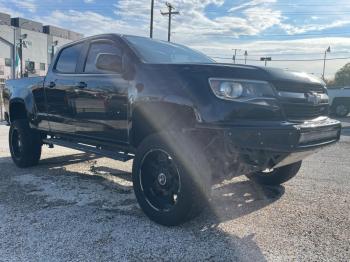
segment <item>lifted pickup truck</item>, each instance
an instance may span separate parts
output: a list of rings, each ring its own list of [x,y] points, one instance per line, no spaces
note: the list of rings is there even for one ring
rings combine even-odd
[[[63,146],[97,154],[121,161],[134,159],[132,174],[135,194],[140,206],[150,219],[164,225],[178,225],[197,215],[208,202],[212,183],[238,175],[245,175],[256,182],[269,185],[277,185],[287,181],[297,174],[304,158],[323,147],[338,142],[342,126],[338,121],[328,118],[329,105],[327,91],[323,82],[309,74],[243,65],[220,64],[200,53],[181,45],[133,36],[109,34],[96,36],[66,45],[56,55],[46,77],[7,81],[4,93],[7,119],[10,125],[9,141],[12,158],[16,165],[23,168],[38,164],[43,144]]]

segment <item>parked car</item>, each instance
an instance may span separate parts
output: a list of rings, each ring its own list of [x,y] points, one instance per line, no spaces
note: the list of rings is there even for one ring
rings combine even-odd
[[[331,107],[331,111],[336,115],[340,117],[345,117],[349,114],[350,110],[350,87],[344,87],[342,88],[336,88],[328,89],[329,99],[329,100]]]
[[[62,47],[54,59],[46,77],[7,81],[4,93],[7,119],[10,125],[9,142],[12,159],[17,166],[23,168],[37,165],[40,158],[42,145],[57,145],[97,154],[121,161],[133,160],[132,174],[135,194],[139,204],[148,217],[158,223],[169,226],[180,224],[196,216],[209,201],[212,183],[234,176],[244,175],[258,183],[269,185],[279,185],[289,180],[297,174],[305,157],[322,148],[339,141],[341,123],[328,117],[329,104],[327,92],[323,82],[309,74],[243,65],[220,64],[200,53],[181,45],[134,36],[107,34],[87,38]]]

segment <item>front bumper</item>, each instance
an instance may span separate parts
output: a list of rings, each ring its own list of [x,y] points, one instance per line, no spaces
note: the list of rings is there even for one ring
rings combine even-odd
[[[280,122],[260,122],[242,123],[228,127],[223,127],[223,142],[225,150],[226,161],[230,161],[230,159],[239,157],[239,160],[245,167],[243,172],[248,172],[276,168],[294,163],[300,161],[324,147],[330,145],[339,141],[341,132],[341,124],[339,121],[324,117],[302,123]]]

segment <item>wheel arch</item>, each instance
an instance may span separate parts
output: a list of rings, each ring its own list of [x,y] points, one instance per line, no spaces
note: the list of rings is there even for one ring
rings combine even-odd
[[[343,104],[349,107],[350,107],[350,97],[337,97],[333,99],[332,107],[333,106],[334,107],[340,104]]]
[[[200,118],[199,113],[192,106],[167,102],[157,102],[153,103],[143,103],[135,107],[132,114],[132,126],[130,134],[131,144],[136,148],[144,139],[150,135],[168,130],[174,131],[179,130],[193,128]]]
[[[28,119],[28,111],[23,100],[18,98],[19,99],[13,99],[10,101],[9,108],[9,112],[8,116],[9,118],[9,122],[12,122],[21,119]]]

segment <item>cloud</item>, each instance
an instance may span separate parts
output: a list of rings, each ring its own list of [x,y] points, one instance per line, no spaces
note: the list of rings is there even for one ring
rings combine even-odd
[[[0,12],[12,15],[14,17],[22,17],[24,16],[23,13],[18,11],[11,8],[5,7],[7,6],[2,5],[1,1],[0,4]]]
[[[32,13],[35,13],[37,9],[37,5],[36,0],[10,0],[10,2],[16,6],[21,9],[27,10]]]
[[[283,23],[279,26],[282,28],[286,31],[286,33],[290,35],[301,34],[313,31],[322,31],[328,29],[337,28],[345,26],[350,24],[350,20],[339,20],[326,24],[308,24],[301,26],[294,26],[290,24],[283,24]]]
[[[249,7],[256,6],[264,4],[269,4],[277,2],[277,0],[253,0],[245,3],[241,4],[237,6],[235,6],[229,9],[229,12],[234,12],[239,10],[242,9]]]
[[[224,43],[220,41],[191,45],[192,47],[205,53],[213,57],[222,57],[220,58],[214,58],[220,62],[231,63],[232,51],[231,51],[233,47],[242,50],[237,54],[238,63],[244,63],[243,56],[244,51],[247,50],[249,55],[247,59],[259,60],[260,57],[267,56],[272,56],[273,61],[269,63],[269,66],[313,73],[318,76],[321,76],[323,67],[323,61],[308,62],[292,61],[283,62],[275,60],[292,59],[322,59],[324,52],[329,45],[332,49],[332,53],[329,54],[329,58],[340,57],[350,57],[350,38],[344,37],[320,37],[318,38],[301,39],[291,40],[277,40],[245,41],[238,41],[233,44],[231,43]],[[342,67],[345,63],[350,62],[350,58],[346,60],[336,60],[328,61],[326,73],[327,78],[333,78],[335,72]],[[263,62],[249,61],[248,64],[263,66]]]
[[[301,19],[299,15],[292,17],[291,13],[301,11],[296,3],[302,3],[302,0],[297,0],[292,4],[282,4],[276,0],[261,0],[239,1],[244,4],[232,6],[232,1],[226,0],[174,0],[173,4],[181,14],[173,17],[172,30],[172,39],[177,42],[192,46],[209,54],[231,57],[232,48],[240,48],[244,50],[248,50],[250,55],[269,54],[290,55],[295,52],[302,53],[318,52],[320,55],[330,44],[334,50],[350,51],[350,44],[347,38],[318,38],[314,40],[305,39],[289,41],[276,40],[272,41],[265,37],[272,34],[285,35],[289,38],[296,35],[342,28],[350,24],[350,19],[339,16],[324,16],[325,11],[319,11],[319,5],[310,4],[303,12],[309,14]],[[88,36],[103,33],[116,33],[148,36],[150,24],[150,1],[140,0],[119,0],[112,3],[101,3],[95,0],[82,0],[87,3],[82,10],[73,9],[77,5],[71,5],[71,11],[68,5],[53,5],[54,0],[50,0],[44,3],[51,2],[51,7],[43,14],[38,12],[29,17],[44,23],[72,29]],[[154,24],[154,37],[163,40],[167,38],[168,19],[160,14],[160,10],[166,10],[165,1],[155,1]],[[10,11],[19,10],[25,12],[27,18],[29,14],[24,11],[24,5],[32,4],[32,11],[37,4],[37,0],[0,0],[0,10],[5,7],[9,9],[9,2],[14,4]],[[303,65],[299,63],[282,63],[272,62],[272,65],[291,66],[296,68]],[[319,63],[311,63],[315,68],[309,65],[310,71],[319,72]],[[335,64],[334,68],[345,61],[331,62]],[[266,40],[256,42],[255,36]],[[313,57],[305,54],[302,58]],[[341,12],[338,10],[332,10],[332,12]],[[102,8],[109,8],[108,12]],[[59,0],[63,2],[67,0]],[[243,43],[242,39],[246,39]]]
[[[144,35],[144,32],[148,30],[144,27],[136,27],[132,24],[130,24],[121,20],[117,20],[110,17],[99,14],[95,12],[88,11],[82,12],[73,10],[69,10],[65,12],[59,11],[54,11],[47,16],[41,17],[35,17],[35,20],[41,21],[42,23],[49,24],[65,28],[75,29],[73,30],[82,33],[86,36],[94,35],[104,33],[110,33],[131,34]]]
[[[280,10],[273,10],[269,8],[255,7],[252,8],[247,9],[243,12],[249,24],[255,27],[257,31],[256,34],[260,33],[261,32],[276,25],[280,25],[283,18]]]

